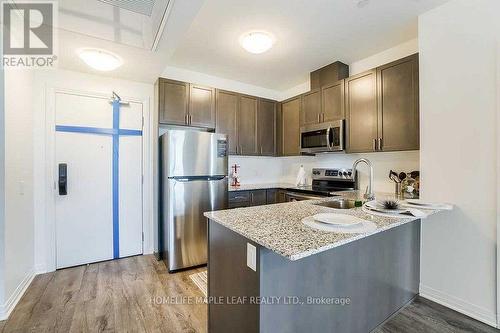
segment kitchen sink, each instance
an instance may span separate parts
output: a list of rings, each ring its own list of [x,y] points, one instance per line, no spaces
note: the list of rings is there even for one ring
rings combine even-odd
[[[335,200],[317,203],[315,205],[331,208],[340,209],[350,209],[355,208],[355,202],[354,200],[344,199],[337,199]]]

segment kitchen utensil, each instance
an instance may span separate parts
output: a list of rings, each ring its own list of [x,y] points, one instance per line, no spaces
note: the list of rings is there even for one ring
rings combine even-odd
[[[407,176],[408,175],[404,172],[400,172],[402,173],[399,173],[399,177],[400,181],[403,181]]]
[[[389,177],[392,180],[397,183],[401,182],[400,181],[397,173],[392,170],[390,170]]]

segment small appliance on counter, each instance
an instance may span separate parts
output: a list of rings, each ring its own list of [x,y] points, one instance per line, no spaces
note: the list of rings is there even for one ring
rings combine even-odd
[[[240,185],[240,180],[238,170],[240,167],[239,165],[235,164],[232,167],[231,165],[232,172],[231,177],[232,181],[231,182],[231,186],[235,187],[239,187],[241,184]]]

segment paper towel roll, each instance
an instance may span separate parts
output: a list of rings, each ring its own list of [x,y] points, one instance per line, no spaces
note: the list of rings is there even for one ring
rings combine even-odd
[[[305,186],[307,185],[306,178],[306,173],[303,167],[303,165],[301,165],[298,172],[296,180],[296,185],[299,186]]]

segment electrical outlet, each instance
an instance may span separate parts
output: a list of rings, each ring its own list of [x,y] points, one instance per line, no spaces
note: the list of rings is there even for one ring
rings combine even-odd
[[[253,270],[254,271],[256,271],[256,247],[249,243],[247,243],[247,266]]]

